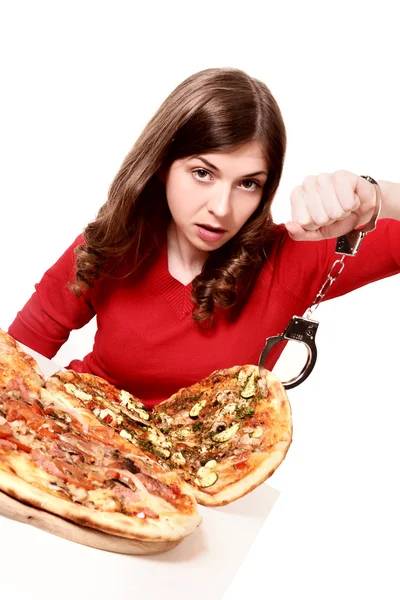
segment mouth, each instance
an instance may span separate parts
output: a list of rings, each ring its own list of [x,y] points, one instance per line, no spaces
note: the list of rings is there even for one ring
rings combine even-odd
[[[208,224],[199,224],[201,223],[195,225],[207,231],[218,233],[224,233],[227,231],[226,230],[222,228],[217,226],[213,226]]]
[[[196,224],[197,234],[203,242],[219,242],[224,236],[227,231],[225,229],[208,224]]]

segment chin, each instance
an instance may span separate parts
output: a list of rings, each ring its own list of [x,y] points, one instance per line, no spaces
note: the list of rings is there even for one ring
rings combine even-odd
[[[197,249],[202,251],[209,252],[216,250],[222,247],[228,240],[228,239],[221,240],[216,242],[210,242],[199,239],[195,241],[191,241],[192,245]]]

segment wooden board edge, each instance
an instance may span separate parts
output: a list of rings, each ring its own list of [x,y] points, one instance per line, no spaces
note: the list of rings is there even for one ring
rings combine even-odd
[[[131,539],[105,533],[86,527],[81,526],[55,515],[23,503],[0,491],[0,515],[10,519],[25,523],[62,538],[87,546],[98,549],[116,553],[137,555],[154,554],[165,552],[177,546],[183,540],[171,541],[147,541]]]

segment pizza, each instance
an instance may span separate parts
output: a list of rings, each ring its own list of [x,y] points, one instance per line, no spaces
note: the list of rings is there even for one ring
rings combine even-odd
[[[97,376],[62,369],[45,381],[35,361],[7,334],[0,331],[0,491],[24,503],[93,529],[133,540],[160,541],[179,540],[193,532],[201,522],[197,503],[209,506],[221,506],[240,498],[265,481],[284,460],[292,439],[291,409],[284,387],[271,372],[261,376],[256,365],[245,365],[217,371],[190,387],[181,389],[149,412],[140,399]]]
[[[109,426],[100,422],[93,413],[82,405],[67,403],[66,398],[43,388],[34,389],[38,368],[34,361],[25,362],[24,353],[2,332],[2,348],[13,349],[7,361],[2,360],[2,375],[0,393],[0,490],[15,499],[78,524],[129,539],[151,541],[170,541],[179,540],[193,532],[201,522],[196,501],[189,485],[173,471],[167,471],[154,459],[130,443]],[[23,365],[23,375],[19,374],[17,365]]]
[[[38,396],[44,383],[44,379],[40,370],[35,360],[30,355],[23,351],[13,338],[0,329],[0,391],[3,389],[8,393],[20,395],[25,399]]]
[[[122,437],[162,464],[167,459],[171,457],[171,444],[152,420],[151,414],[139,399],[126,391],[118,389],[102,378],[89,374],[79,374],[73,371],[58,371],[47,379],[42,395],[49,392],[63,398],[66,403],[77,408],[82,406],[91,411],[100,422],[111,427]]]
[[[269,477],[284,459],[292,438],[291,411],[286,392],[280,382],[271,372],[260,378],[257,366],[246,365],[218,371],[188,388],[183,388],[149,412],[139,399],[125,391],[116,388],[101,378],[88,374],[79,374],[72,371],[59,371],[46,381],[45,388],[64,400],[67,404],[86,407],[104,424],[113,428],[120,436],[155,460],[167,470],[175,472],[190,485],[198,502],[210,506],[220,506],[237,499],[254,489]]]
[[[195,496],[199,503],[210,506],[224,505],[245,495],[270,477],[286,456],[292,437],[291,409],[284,387],[270,371],[261,377],[255,365],[244,365],[216,371],[206,378],[188,388],[183,388],[171,397],[154,408],[153,420],[167,437],[178,456],[171,468],[192,486]]]

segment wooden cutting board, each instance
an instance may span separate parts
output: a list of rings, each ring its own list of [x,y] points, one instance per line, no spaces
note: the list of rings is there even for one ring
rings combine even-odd
[[[107,534],[97,530],[75,524],[58,516],[20,502],[0,491],[0,515],[20,522],[29,524],[55,535],[90,547],[122,554],[154,554],[164,552],[177,546],[183,540],[173,541],[158,541],[151,542],[126,538],[114,535]]]

